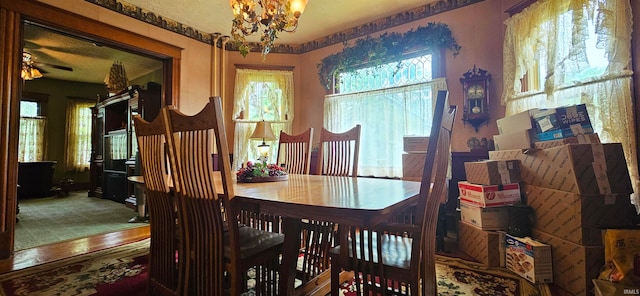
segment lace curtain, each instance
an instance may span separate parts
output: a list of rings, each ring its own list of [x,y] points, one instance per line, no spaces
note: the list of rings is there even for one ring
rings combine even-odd
[[[639,181],[631,89],[632,85],[630,66],[631,59],[630,46],[632,17],[629,0],[541,0],[507,20],[504,47],[504,89],[502,101],[506,108],[506,115],[538,107],[551,107],[583,103],[586,104],[593,126],[603,142],[615,142],[622,143],[635,192],[640,189]],[[522,90],[521,79],[527,75],[537,75],[532,69],[538,69],[543,80],[539,89]],[[632,200],[640,212],[640,200],[635,193]]]
[[[96,104],[94,103],[85,101],[73,100],[68,100],[67,107],[66,148],[65,155],[65,162],[66,170],[71,171],[81,171],[88,170],[90,161],[91,151],[91,120],[92,116],[90,108]]]
[[[22,162],[44,161],[46,147],[44,133],[45,135],[46,118],[42,117],[20,117],[19,140],[18,161]]]
[[[235,121],[233,169],[238,169],[248,160],[256,160],[259,154],[256,147],[263,141],[256,139],[250,139],[257,121],[264,120],[270,122],[276,139],[266,142],[270,147],[269,158],[271,162],[275,161],[278,139],[280,131],[291,132],[291,125],[294,115],[294,102],[293,71],[237,69],[235,83],[233,117]]]
[[[433,103],[439,90],[447,90],[446,80],[442,77],[428,82],[379,90],[354,93],[329,95],[325,96],[324,109],[324,127],[333,132],[343,132],[358,124],[362,124],[358,175],[382,177],[402,177],[403,135],[417,135],[428,136],[431,128],[430,124],[433,117]]]

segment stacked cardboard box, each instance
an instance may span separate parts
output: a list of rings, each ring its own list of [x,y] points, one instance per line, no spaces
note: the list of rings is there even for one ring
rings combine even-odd
[[[594,130],[591,124],[585,104],[580,104],[562,107],[543,109],[532,109],[510,116],[505,117],[497,120],[499,135],[494,135],[494,143],[497,150],[524,149],[534,148],[543,149],[570,143],[600,143],[599,139],[597,135],[593,136]]]
[[[402,156],[403,180],[417,181],[421,181],[427,149],[429,141],[429,137],[421,136],[405,136],[403,139],[403,148],[404,152]]]
[[[521,200],[519,161],[515,160],[499,161],[478,161],[465,163],[466,181],[460,181],[458,185],[460,196],[460,207],[461,221],[459,225],[458,239],[460,249],[465,253],[480,262],[488,266],[504,266],[504,234],[499,231],[508,229],[509,223],[509,206]]]
[[[519,159],[524,196],[528,205],[535,211],[535,222],[532,233],[533,238],[552,247],[553,269],[553,283],[569,295],[589,295],[593,289],[592,279],[597,278],[599,270],[604,264],[601,228],[630,226],[636,209],[631,205],[629,195],[633,192],[621,143],[609,143],[601,144],[597,134],[588,133],[590,125],[585,108],[578,106],[574,108],[556,109],[532,117],[537,139],[545,138],[541,134],[546,133],[558,135],[558,139],[547,141],[534,141],[529,149],[519,149],[490,151],[489,158],[493,160]]]

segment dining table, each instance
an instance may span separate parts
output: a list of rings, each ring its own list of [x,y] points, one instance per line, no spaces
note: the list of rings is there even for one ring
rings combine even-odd
[[[296,269],[301,237],[301,221],[304,219],[333,222],[344,226],[370,227],[389,220],[394,214],[409,208],[417,203],[421,182],[384,178],[289,174],[287,180],[274,182],[240,183],[234,179],[233,184],[234,195],[232,202],[240,207],[253,209],[268,214],[277,215],[283,218],[282,227],[284,235],[283,253],[279,275],[279,295],[294,295]],[[214,174],[217,189],[221,194],[222,184],[220,174]],[[339,236],[340,246],[348,246],[347,236]],[[341,258],[346,258],[349,248],[341,248]],[[144,182],[140,177],[128,177],[132,182]]]

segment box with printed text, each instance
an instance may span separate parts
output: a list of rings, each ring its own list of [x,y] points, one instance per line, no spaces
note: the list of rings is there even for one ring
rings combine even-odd
[[[549,283],[553,282],[553,273],[552,250],[552,246],[534,240],[528,237],[522,238],[506,234],[505,246],[506,262],[506,268],[512,271],[533,283]]]
[[[598,278],[600,269],[605,263],[605,255],[604,247],[598,246],[583,246],[557,237],[548,233],[533,229],[531,234],[535,239],[551,246],[553,265],[553,284],[577,296],[585,296],[592,295],[593,287],[592,279]]]
[[[403,148],[405,152],[410,153],[426,153],[427,151],[428,146],[429,142],[429,137],[427,136],[404,136],[403,139]]]
[[[464,181],[460,181],[458,184],[460,201],[469,204],[481,207],[493,207],[513,204],[521,201],[521,194],[520,187],[518,183],[499,185],[487,185],[475,184]]]
[[[505,235],[500,232],[483,230],[465,222],[458,222],[458,244],[460,251],[468,255],[476,260],[486,266],[493,267],[504,266],[504,248],[502,248]]]
[[[534,210],[536,223],[532,227],[547,233],[551,233],[558,237],[580,245],[593,246],[599,246],[603,245],[602,234],[602,228],[609,228],[628,227],[633,226],[635,207],[631,204],[630,195],[615,195],[579,194],[530,185],[525,185],[522,190],[527,199],[527,204]]]
[[[460,220],[484,230],[507,230],[509,223],[509,207],[506,206],[483,208],[463,201],[460,204]]]
[[[631,194],[633,190],[621,143],[607,143],[605,144],[570,144],[539,150],[523,150],[517,149],[511,150],[489,151],[489,158],[495,160],[519,159],[522,182],[531,185],[582,194]]]
[[[597,133],[587,134],[570,137],[560,139],[556,140],[542,141],[537,141],[533,143],[534,148],[539,149],[546,149],[550,148],[564,145],[569,144],[597,144],[601,143],[599,137]]]

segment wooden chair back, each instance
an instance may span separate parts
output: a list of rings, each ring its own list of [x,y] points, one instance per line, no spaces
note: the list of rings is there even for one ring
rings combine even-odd
[[[186,241],[186,248],[190,253],[190,258],[186,261],[187,295],[223,295],[223,291],[225,272],[224,241],[227,237],[225,229],[229,231],[228,239],[231,247],[237,246],[238,228],[237,222],[225,224],[226,217],[234,217],[228,221],[234,221],[235,217],[230,202],[234,195],[231,178],[229,154],[225,129],[223,123],[221,101],[220,97],[212,97],[200,112],[192,116],[186,115],[173,108],[163,108],[162,112],[165,122],[170,155],[173,181],[176,194],[180,204],[180,220],[184,226]],[[214,142],[221,162],[220,171],[224,195],[217,194],[214,172],[212,155]],[[232,257],[237,255],[237,252],[232,252]]]
[[[344,176],[348,176],[357,177],[361,127],[359,124],[347,131],[342,133],[335,133],[322,128],[320,136],[320,140],[318,152],[317,174],[321,175]]]
[[[447,192],[447,177],[449,169],[451,132],[456,111],[455,105],[445,109],[447,98],[447,91],[442,91],[437,94],[428,148],[426,154],[418,201],[414,209],[409,209],[409,214],[399,213],[389,221],[369,228],[348,227],[349,245],[349,262],[337,261],[340,265],[353,270],[357,281],[363,285],[356,285],[360,295],[386,295],[392,290],[399,295],[437,295],[435,272],[435,247],[436,229],[440,205]],[[337,273],[332,273],[332,281],[338,278]],[[338,288],[332,284],[332,294]],[[376,279],[376,283],[372,283],[370,279]],[[332,259],[336,257],[332,251]],[[422,286],[422,294],[418,291]]]
[[[300,134],[294,135],[290,135],[282,131],[280,132],[277,156],[277,164],[283,165],[286,171],[291,174],[309,174],[313,133],[313,128],[311,128]]]
[[[437,141],[429,143],[421,182],[420,197],[418,204],[418,209],[425,209],[423,215],[418,217],[417,223],[422,226],[419,239],[414,239],[412,250],[412,258],[422,258],[422,262],[416,261],[411,265],[420,267],[418,274],[422,275],[422,295],[437,295],[437,282],[435,270],[435,265],[437,226],[441,205],[446,199],[448,193],[447,178],[449,170],[451,156],[450,145],[454,120],[456,112],[456,106],[445,107],[447,91],[438,91],[436,106],[431,131],[430,139],[437,138]]]
[[[150,294],[155,295],[183,295],[184,267],[184,239],[177,236],[183,233],[179,228],[174,195],[170,192],[166,147],[163,118],[159,115],[153,122],[147,122],[141,116],[137,115],[133,117],[135,131],[137,139],[142,174],[145,182],[145,190],[146,206],[149,212],[150,232],[150,245],[148,287]]]

